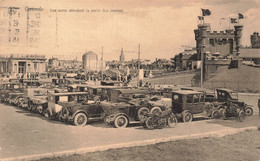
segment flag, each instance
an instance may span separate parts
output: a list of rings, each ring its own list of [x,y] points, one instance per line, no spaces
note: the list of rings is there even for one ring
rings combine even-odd
[[[230,18],[230,22],[233,23],[238,23],[236,18]]]
[[[198,16],[199,21],[200,20],[204,20],[204,17],[202,16]]]
[[[208,9],[202,9],[202,14],[203,16],[207,16],[211,15],[211,11]]]
[[[239,19],[244,19],[244,18],[243,14],[239,13],[238,14]]]

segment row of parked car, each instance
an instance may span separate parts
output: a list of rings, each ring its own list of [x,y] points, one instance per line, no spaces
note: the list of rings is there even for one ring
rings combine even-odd
[[[193,118],[200,117],[216,119],[221,117],[225,119],[229,117],[236,117],[242,122],[246,116],[251,116],[253,112],[252,106],[248,105],[243,102],[239,102],[238,99],[233,97],[233,91],[226,89],[218,89],[214,92],[207,89],[179,86],[169,86],[162,88],[155,89],[147,88],[135,88],[124,86],[100,85],[78,84],[67,84],[59,85],[51,83],[35,83],[37,80],[32,81],[27,81],[30,85],[19,82],[8,82],[0,84],[1,92],[1,102],[12,104],[33,112],[37,112],[46,117],[52,119],[56,119],[67,123],[71,123],[77,126],[83,126],[87,124],[90,119],[94,120],[103,119],[105,123],[114,125],[116,128],[125,127],[132,123],[140,123],[145,127],[151,129],[164,126],[175,127],[177,123],[177,120],[185,122],[191,122]]]

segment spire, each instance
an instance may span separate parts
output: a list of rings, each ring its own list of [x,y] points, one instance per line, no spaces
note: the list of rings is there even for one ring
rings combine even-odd
[[[125,60],[124,51],[123,53],[123,48],[121,49],[120,62],[124,62]]]

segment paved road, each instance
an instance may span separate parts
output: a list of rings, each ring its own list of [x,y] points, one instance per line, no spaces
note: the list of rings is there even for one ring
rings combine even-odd
[[[29,155],[35,155],[45,153],[49,153],[84,148],[100,146],[138,141],[176,136],[176,137],[184,135],[194,135],[202,133],[212,132],[224,130],[229,130],[253,126],[260,126],[260,120],[256,111],[252,117],[247,117],[245,121],[241,123],[235,120],[199,120],[189,123],[180,123],[174,128],[168,128],[152,130],[147,130],[140,126],[133,126],[123,129],[117,129],[99,122],[92,122],[84,127],[76,127],[71,125],[67,125],[57,121],[51,121],[37,114],[34,114],[16,107],[0,104],[0,159]],[[254,102],[258,96],[252,101]]]

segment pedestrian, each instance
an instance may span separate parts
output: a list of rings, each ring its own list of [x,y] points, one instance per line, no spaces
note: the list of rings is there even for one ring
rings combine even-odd
[[[260,99],[259,97],[258,102],[259,114],[259,118],[260,116]]]

